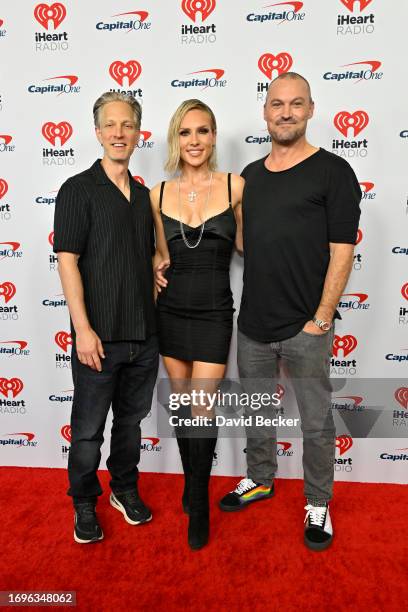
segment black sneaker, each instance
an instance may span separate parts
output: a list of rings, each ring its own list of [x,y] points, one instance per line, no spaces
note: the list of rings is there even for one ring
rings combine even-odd
[[[110,498],[110,504],[122,513],[127,523],[134,525],[142,524],[151,520],[152,518],[152,514],[150,510],[143,502],[140,498],[136,490],[118,494],[111,493]]]
[[[104,536],[96,515],[95,504],[86,502],[74,506],[75,511],[74,522],[74,540],[78,543],[82,544],[89,543],[93,543],[103,539]]]
[[[221,499],[219,503],[221,510],[229,512],[240,510],[252,503],[258,501],[271,498],[274,494],[274,484],[270,487],[254,482],[252,479],[244,478],[238,484],[234,491],[230,492]]]
[[[307,512],[305,519],[305,524],[304,541],[307,547],[313,550],[318,551],[324,550],[331,544],[333,537],[333,529],[330,517],[328,503],[323,506],[313,506],[310,504],[304,507]]]

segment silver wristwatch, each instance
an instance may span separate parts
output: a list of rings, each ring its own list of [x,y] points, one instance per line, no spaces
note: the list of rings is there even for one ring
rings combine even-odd
[[[312,320],[321,330],[325,331],[329,331],[330,330],[332,326],[332,322],[329,322],[318,319],[315,317],[314,316]]]

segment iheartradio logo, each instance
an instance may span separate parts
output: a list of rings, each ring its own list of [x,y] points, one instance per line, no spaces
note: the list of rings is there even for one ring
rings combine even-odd
[[[125,77],[127,77],[129,86],[131,86],[139,77],[142,71],[142,68],[140,64],[137,60],[130,60],[125,63],[119,60],[115,60],[110,66],[109,69],[109,73],[112,78],[121,86],[123,86],[123,82]]]
[[[408,299],[408,283],[407,283],[403,285],[401,289],[401,294],[407,301]]]
[[[369,122],[369,116],[364,110],[358,110],[353,113],[349,113],[348,111],[341,111],[336,114],[333,121],[336,128],[347,138],[348,131],[352,130],[354,137],[358,135],[361,131],[365,129]]]
[[[402,387],[400,388],[399,388],[395,391],[394,396],[396,400],[404,409],[408,409],[408,388],[406,387]]]
[[[359,184],[363,193],[369,193],[374,187],[374,183],[370,182],[359,182]]]
[[[61,428],[60,432],[63,438],[69,443],[71,443],[71,426],[69,425],[65,425]]]
[[[363,237],[363,233],[361,229],[358,229],[357,232],[356,240],[355,245],[357,245],[362,241]]]
[[[42,134],[49,143],[56,147],[56,139],[59,138],[62,147],[72,135],[73,131],[71,124],[65,121],[63,121],[57,124],[50,122],[45,123],[42,128]]]
[[[194,22],[196,22],[197,13],[201,14],[201,21],[205,21],[215,8],[216,4],[216,0],[182,0],[181,7],[184,13]]]
[[[133,177],[132,177],[135,181],[141,183],[139,184],[145,185],[145,181],[144,181],[143,177],[142,177],[138,175],[133,175]]]
[[[333,356],[338,357],[339,350],[342,350],[345,357],[353,351],[357,346],[357,340],[354,336],[350,335],[340,336],[335,334],[333,344]]]
[[[0,178],[0,199],[2,199],[7,192],[8,190],[8,184],[5,179]]]
[[[0,284],[0,296],[4,297],[5,302],[6,304],[13,298],[16,293],[16,288],[14,284],[9,281]]]
[[[53,231],[49,234],[48,239],[48,241],[52,248],[54,245],[54,233]]]
[[[258,67],[263,74],[270,80],[272,79],[272,74],[274,70],[280,75],[289,71],[293,63],[292,57],[289,53],[285,52],[281,52],[275,56],[269,53],[264,54],[259,58],[258,63]]]
[[[276,386],[276,393],[278,396],[279,400],[281,400],[285,394],[285,389],[279,382]]]
[[[351,436],[347,435],[343,435],[337,436],[336,439],[335,445],[336,447],[339,451],[340,456],[344,454],[351,448],[353,444],[353,440]]]
[[[362,11],[373,1],[371,0],[340,0],[340,1],[349,11],[354,12],[354,7],[356,3],[359,7],[359,10]]]
[[[5,379],[7,378],[0,378],[0,393],[7,398],[11,392],[12,397],[15,398],[21,392],[24,387],[24,385],[21,379],[17,378]]]
[[[58,27],[66,17],[66,11],[65,6],[61,3],[56,3],[49,5],[43,3],[36,6],[34,10],[34,16],[38,23],[40,23],[44,28],[48,30],[49,21],[52,21],[54,29],[57,29]]]
[[[60,331],[55,334],[55,341],[58,347],[60,347],[64,352],[68,352],[67,351],[68,344],[72,346],[72,339],[71,335],[67,332],[63,331]]]

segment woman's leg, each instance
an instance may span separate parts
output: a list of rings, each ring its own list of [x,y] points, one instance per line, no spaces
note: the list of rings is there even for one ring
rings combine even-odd
[[[208,542],[209,532],[209,495],[208,488],[213,459],[217,438],[217,430],[214,419],[215,415],[214,410],[208,410],[208,404],[205,400],[197,405],[192,405],[192,416],[205,416],[209,418],[211,425],[196,427],[190,440],[191,487],[190,488],[188,541],[192,549],[200,549]],[[191,384],[192,390],[201,391],[211,394],[216,392],[219,381],[223,378],[226,365],[201,362],[193,362],[192,379]]]
[[[189,392],[190,388],[190,384],[193,366],[193,362],[184,361],[169,357],[163,357],[164,364],[170,379],[171,389],[173,393],[182,393]],[[189,438],[186,436],[184,431],[181,431],[176,428],[176,437],[177,441],[184,474],[184,488],[182,496],[182,505],[185,513],[189,514],[189,503],[191,475],[190,459]]]

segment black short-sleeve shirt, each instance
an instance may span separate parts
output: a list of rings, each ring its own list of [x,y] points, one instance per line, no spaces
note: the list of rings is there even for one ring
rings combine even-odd
[[[246,180],[243,197],[244,282],[238,327],[248,337],[261,342],[279,341],[295,336],[314,315],[319,305],[330,257],[329,242],[355,244],[359,220],[361,192],[357,179],[350,165],[343,159],[322,149],[290,169],[278,172],[269,171],[265,166],[263,158],[248,165],[241,174]]]
[[[152,257],[154,245],[154,231],[148,189],[134,180],[130,174],[130,202],[107,176],[99,159],[89,169],[68,179],[60,188],[56,201],[54,224],[54,252],[66,251],[79,254],[78,266],[83,284],[86,310],[91,326],[103,341],[144,340],[155,331],[155,321],[153,293]]]

